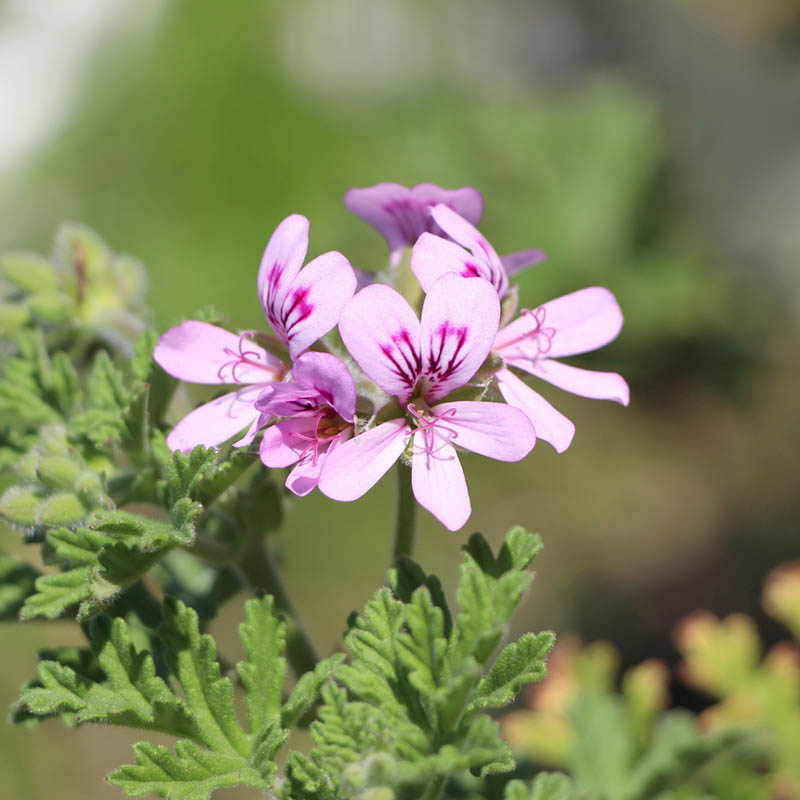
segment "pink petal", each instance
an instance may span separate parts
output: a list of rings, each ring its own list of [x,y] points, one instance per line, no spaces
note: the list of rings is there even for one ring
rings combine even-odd
[[[473,187],[463,187],[453,190],[447,190],[430,183],[421,183],[412,188],[412,195],[419,201],[430,207],[441,203],[447,206],[473,225],[477,225],[483,213],[483,199],[481,193]]]
[[[623,316],[614,295],[606,289],[599,287],[589,287],[561,297],[544,304],[545,316],[543,326],[556,330],[547,356],[553,358],[578,354],[598,349],[616,338],[620,331],[623,323]]]
[[[250,427],[243,437],[233,443],[231,447],[239,448],[249,446],[255,439],[259,430],[267,424],[270,418],[270,415],[259,414],[253,421]]]
[[[475,258],[483,261],[490,280],[501,297],[505,295],[509,284],[499,257],[486,238],[470,223],[447,206],[440,204],[433,208],[431,213],[434,220],[446,234],[456,242],[469,250]]]
[[[248,339],[236,335],[216,326],[201,321],[187,321],[167,331],[159,340],[154,351],[154,359],[170,375],[188,382],[212,384],[229,383],[264,383],[274,380],[280,380],[284,370],[281,361]]]
[[[499,390],[508,404],[517,408],[524,412],[532,424],[537,437],[548,442],[560,453],[566,450],[571,444],[575,431],[574,424],[508,369],[501,369],[495,376]]]
[[[509,278],[530,267],[538,264],[542,262],[546,259],[546,255],[543,251],[535,249],[530,249],[506,254],[499,257],[506,274]]]
[[[260,265],[257,280],[258,294],[268,319],[272,321],[271,317],[283,302],[286,292],[302,266],[306,256],[308,244],[309,220],[302,215],[294,214],[284,219],[275,230],[266,247]]]
[[[371,187],[350,189],[345,196],[345,205],[352,212],[377,229],[386,240],[391,253],[391,264],[396,267],[405,248],[413,244],[422,232],[440,232],[430,216],[430,210],[433,205],[443,203],[454,209],[466,219],[477,224],[483,211],[483,201],[479,192],[471,187],[464,187],[454,190],[447,190],[430,183],[419,184],[411,189],[396,183],[386,182]]]
[[[295,382],[315,389],[336,412],[347,422],[353,422],[356,405],[356,391],[354,381],[347,366],[337,357],[327,353],[306,352],[295,361],[292,368],[292,376]]]
[[[319,489],[327,496],[338,501],[351,501],[360,497],[376,484],[379,480],[397,460],[405,449],[407,435],[409,431],[406,421],[402,419],[395,419],[381,424],[343,443],[326,457],[319,483]]]
[[[255,403],[256,408],[262,415],[282,417],[290,417],[316,409],[324,400],[315,388],[293,382],[283,382],[268,385],[260,394]]]
[[[315,464],[313,458],[307,457],[300,461],[287,477],[285,484],[288,489],[298,496],[304,496],[311,492],[318,484],[322,469],[326,458],[341,444],[352,437],[352,429],[341,432],[339,436],[331,441],[325,452],[321,452]]]
[[[534,363],[528,362],[524,367],[517,365],[532,374],[558,387],[574,394],[590,398],[613,400],[625,406],[629,404],[629,387],[620,374],[582,369],[550,359],[541,359]],[[513,359],[510,363],[514,365]]]
[[[297,462],[313,441],[314,423],[314,416],[305,416],[283,421],[269,427],[264,431],[259,450],[260,459],[267,467],[276,468],[281,468]]]
[[[319,256],[303,268],[289,287],[282,302],[269,319],[274,329],[287,345],[294,360],[311,345],[337,325],[343,305],[353,296],[356,285],[356,277],[347,259],[340,253],[333,251]]]
[[[311,492],[319,483],[319,479],[324,463],[324,457],[317,459],[316,463],[310,458],[306,458],[299,462],[289,474],[285,482],[285,486],[297,496],[305,496]]]
[[[375,284],[360,291],[345,306],[340,316],[339,331],[345,346],[364,372],[382,389],[388,394],[407,399],[411,394],[422,366],[420,351],[420,323],[407,301],[396,291],[385,285]]]
[[[411,268],[419,281],[424,291],[428,291],[439,277],[448,273],[454,273],[466,277],[481,277],[491,282],[492,277],[490,272],[483,261],[475,259],[468,251],[453,242],[429,233],[422,233],[413,248],[411,259]]]
[[[167,438],[167,445],[172,450],[190,451],[193,447],[200,444],[210,447],[219,445],[249,426],[258,415],[254,405],[254,401],[262,387],[256,386],[249,386],[224,395],[195,409],[177,424]]]
[[[503,461],[518,461],[525,457],[534,447],[536,437],[532,426],[526,415],[518,409],[503,403],[464,401],[443,403],[433,406],[432,412],[442,420],[442,426],[454,430],[457,435],[449,440],[454,445],[488,457]]]
[[[490,351],[497,332],[500,315],[500,305],[495,291],[487,281],[470,279],[450,273],[438,279],[431,288],[424,301],[421,318],[420,348],[424,362],[424,371],[427,382],[426,399],[431,402],[442,398],[451,391],[466,384],[485,360]]]
[[[434,452],[427,452],[424,446],[414,443],[412,461],[412,488],[417,502],[432,514],[446,527],[452,531],[460,529],[467,521],[472,511],[465,478],[455,448],[438,437]]]

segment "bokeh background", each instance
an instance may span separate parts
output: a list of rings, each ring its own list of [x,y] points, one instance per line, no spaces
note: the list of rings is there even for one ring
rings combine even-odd
[[[590,284],[607,286],[619,297],[627,322],[617,342],[574,363],[622,372],[632,385],[629,409],[542,389],[578,425],[574,445],[561,456],[541,442],[523,465],[467,460],[474,512],[464,532],[450,534],[425,514],[419,536],[418,558],[452,587],[465,534],[478,529],[496,541],[511,524],[522,523],[546,538],[534,591],[517,620],[519,630],[546,628],[616,641],[627,664],[653,654],[676,662],[669,634],[676,619],[697,607],[754,612],[767,640],[779,635],[758,610],[758,590],[768,568],[798,556],[800,445],[797,312],[800,304],[800,10],[797,0],[445,0],[435,3],[396,0],[243,0],[231,4],[210,0],[0,0],[0,248],[47,250],[60,220],[79,220],[98,230],[115,250],[134,253],[148,265],[157,327],[212,303],[240,329],[263,323],[254,280],[263,245],[280,219],[294,211],[311,218],[311,255],[338,248],[358,267],[379,269],[388,259],[382,239],[341,205],[345,189],[386,180],[477,186],[486,198],[482,229],[500,252],[540,246],[550,258],[521,279],[522,301],[529,306]],[[362,501],[340,506],[318,495],[292,502],[285,530],[277,540],[287,577],[321,650],[333,650],[349,610],[362,605],[385,571],[394,486],[386,479]],[[85,729],[70,734],[54,722],[35,731],[0,728],[0,792],[10,799],[120,797],[98,777],[130,758],[131,733]],[[0,703],[8,705],[33,669],[34,647],[73,641],[72,627],[58,622],[3,627]],[[225,638],[240,615],[236,602],[216,626]],[[677,691],[678,702],[702,702]]]

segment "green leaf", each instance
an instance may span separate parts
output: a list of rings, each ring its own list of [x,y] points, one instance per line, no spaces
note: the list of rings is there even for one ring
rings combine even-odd
[[[251,733],[259,731],[270,721],[278,716],[281,704],[281,691],[287,668],[286,659],[282,657],[286,643],[286,625],[275,617],[273,610],[273,599],[270,595],[247,601],[245,607],[246,619],[239,627],[240,636],[247,653],[247,660],[239,663],[236,667],[247,693],[246,699]]]
[[[91,595],[90,577],[91,573],[91,567],[80,567],[63,573],[44,575],[38,578],[35,584],[36,594],[31,595],[25,602],[20,613],[20,619],[25,620],[43,616],[48,619],[56,619],[66,610],[87,600]]]
[[[58,289],[58,277],[52,266],[44,257],[34,254],[18,252],[0,254],[0,274],[12,283],[20,290],[26,293],[35,293]]]
[[[344,660],[344,654],[338,653],[319,662],[313,671],[305,673],[298,681],[281,709],[281,724],[283,728],[290,729],[310,710],[316,700],[322,686],[333,674],[335,670]]]
[[[195,719],[205,744],[211,749],[234,756],[248,756],[251,748],[248,739],[241,729],[233,714],[233,695],[231,683],[227,678],[220,677],[220,669],[213,640],[209,635],[200,635],[196,613],[178,601],[167,598],[165,602],[165,620],[157,632],[167,647],[167,663],[180,682],[186,695],[186,704]]]
[[[550,632],[543,632],[538,634],[526,633],[517,642],[513,642],[505,647],[478,686],[475,697],[468,710],[472,712],[488,708],[498,708],[511,703],[519,691],[526,683],[541,680],[547,673],[545,657],[555,642],[555,636]]]
[[[123,767],[112,772],[108,779],[110,783],[121,788],[132,798],[152,793],[169,800],[206,800],[215,789],[243,785],[267,791],[270,785],[257,768],[244,764],[236,756],[205,750],[190,741],[182,740],[177,743],[174,753],[166,747],[141,742],[134,746],[136,765]]]

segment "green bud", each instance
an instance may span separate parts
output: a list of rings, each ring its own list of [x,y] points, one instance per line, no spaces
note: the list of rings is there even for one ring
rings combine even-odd
[[[41,498],[35,489],[31,487],[12,486],[0,498],[0,516],[12,524],[27,526],[34,526],[37,522],[37,510],[41,502]]]
[[[22,455],[17,461],[15,465],[16,472],[26,481],[34,483],[37,479],[40,454],[34,450],[31,450]]]
[[[101,478],[95,473],[87,470],[81,473],[74,485],[75,490],[77,491],[83,501],[89,505],[95,505],[103,503],[105,499]]]
[[[81,466],[76,460],[63,456],[46,456],[41,459],[38,469],[39,481],[49,488],[56,490],[73,488],[81,473]]]
[[[58,288],[58,276],[53,266],[44,258],[35,254],[21,253],[8,253],[0,256],[0,273],[24,292],[31,293],[50,291]]]
[[[29,310],[23,305],[14,303],[0,303],[0,339],[14,339],[25,326],[30,318]]]
[[[70,492],[60,492],[50,496],[40,503],[36,510],[36,523],[47,527],[66,526],[79,522],[85,516],[86,511],[78,496]]]
[[[48,291],[33,294],[25,299],[25,305],[32,315],[44,322],[52,324],[62,323],[70,319],[73,309],[70,299],[60,291]]]

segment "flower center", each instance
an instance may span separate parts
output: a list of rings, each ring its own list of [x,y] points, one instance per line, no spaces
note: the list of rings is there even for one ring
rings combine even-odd
[[[292,431],[291,435],[308,443],[301,453],[299,459],[301,461],[306,460],[310,457],[315,467],[322,449],[326,447],[352,425],[342,419],[332,407],[326,405],[318,410],[314,418],[313,426],[309,432]]]
[[[521,309],[521,316],[528,320],[530,327],[523,333],[514,339],[502,345],[502,350],[507,351],[514,347],[513,356],[535,362],[551,350],[556,331],[555,327],[545,327],[546,310],[543,306],[534,310],[528,309]]]

